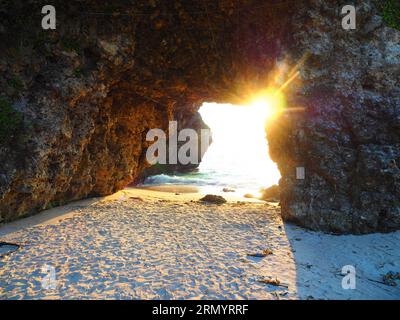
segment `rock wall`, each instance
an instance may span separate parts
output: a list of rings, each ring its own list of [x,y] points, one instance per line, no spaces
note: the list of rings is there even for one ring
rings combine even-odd
[[[41,8],[46,2],[28,0],[23,3],[0,2],[0,124],[10,133],[0,137],[0,220],[6,221],[39,211],[53,205],[90,196],[110,194],[139,177],[145,168],[146,134],[150,128],[167,129],[169,120],[191,118],[203,102],[243,102],[247,94],[263,88],[269,83],[277,62],[286,61],[291,67],[308,56],[299,66],[300,78],[287,93],[290,110],[270,126],[268,132],[271,154],[281,170],[281,200],[283,217],[316,230],[358,233],[393,230],[400,227],[399,196],[399,46],[399,32],[383,25],[378,6],[372,1],[360,1],[357,31],[345,31],[341,28],[340,3],[330,4],[316,0],[290,1],[256,0],[184,1],[113,1],[112,5],[96,0],[67,2],[52,1],[57,10],[57,31],[41,30]],[[294,175],[297,166],[305,166],[306,180],[298,181]]]
[[[400,43],[400,32],[386,26],[382,18],[381,5],[385,2],[360,1],[357,5],[357,30],[346,31],[341,28],[340,12],[341,4],[316,0],[308,2],[309,8],[302,7],[292,19],[296,32],[293,38],[293,45],[286,49],[299,60],[306,51],[309,59],[300,67],[301,81],[295,95],[291,96],[290,105],[298,110],[286,114],[269,129],[271,155],[278,164],[282,174],[281,193],[282,217],[313,229],[341,233],[362,233],[397,230],[400,226]],[[305,168],[305,180],[297,180],[296,167]]]
[[[113,193],[137,178],[147,165],[145,155],[148,144],[144,138],[150,128],[168,129],[168,121],[192,117],[204,101],[229,101],[235,99],[236,90],[241,84],[266,73],[274,64],[277,46],[276,39],[270,37],[280,25],[265,20],[258,8],[264,1],[155,1],[113,1],[112,5],[99,0],[66,2],[58,0],[52,3],[57,9],[57,29],[44,31],[41,27],[43,1],[28,0],[23,2],[0,1],[0,49],[1,126],[13,123],[1,141],[0,164],[0,221],[7,221],[66,202],[86,197]]]
[[[172,117],[176,121],[176,125],[177,132],[188,128],[195,129],[198,139],[182,141],[176,141],[176,148],[174,140],[175,158],[176,156],[177,161],[173,163],[169,159],[169,146],[170,142],[168,136],[166,143],[166,163],[162,164],[158,163],[149,167],[144,168],[132,182],[131,185],[137,185],[144,182],[147,177],[162,174],[167,174],[187,173],[196,170],[199,166],[205,153],[207,152],[209,146],[212,142],[212,134],[210,128],[203,120],[199,112],[188,112],[190,113],[180,112]],[[179,149],[187,144],[190,144],[191,148],[197,148],[197,160],[193,163],[184,164],[179,161]],[[207,134],[202,135],[202,130],[207,130]],[[202,146],[207,143],[206,147]]]

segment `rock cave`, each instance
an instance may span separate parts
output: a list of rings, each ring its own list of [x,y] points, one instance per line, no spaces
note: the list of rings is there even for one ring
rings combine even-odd
[[[183,127],[199,129],[204,125],[197,112],[203,102],[240,103],[248,93],[260,90],[271,81],[271,72],[283,63],[299,72],[299,80],[287,92],[288,110],[269,127],[267,133],[271,156],[280,169],[281,214],[283,219],[313,230],[336,233],[355,233],[387,232],[400,229],[400,31],[390,23],[381,8],[382,1],[358,1],[357,30],[344,30],[341,26],[341,8],[346,1],[329,2],[320,0],[286,1],[258,0],[183,1],[113,2],[112,6],[98,0],[69,2],[53,1],[58,10],[56,30],[42,30],[40,10],[43,1],[27,1],[23,4],[0,2],[0,126],[0,223],[36,213],[47,208],[83,198],[113,194],[138,178],[148,166],[145,160],[147,131],[153,128],[167,129],[169,121],[177,120]],[[295,179],[298,166],[304,168],[306,174],[303,180]]]

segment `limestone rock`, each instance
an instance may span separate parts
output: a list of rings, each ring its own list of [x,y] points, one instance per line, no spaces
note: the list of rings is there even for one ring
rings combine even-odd
[[[301,68],[301,87],[297,95],[291,97],[290,104],[297,108],[297,112],[288,113],[271,126],[268,131],[271,157],[277,162],[282,175],[280,184],[282,217],[312,229],[338,233],[364,233],[380,231],[387,232],[400,228],[400,170],[398,166],[400,159],[400,32],[380,23],[379,11],[375,1],[365,1],[357,7],[357,30],[346,31],[339,27],[337,3],[314,0],[309,2],[310,8],[301,8],[293,18],[295,28],[294,41],[286,50],[299,58],[308,51],[309,57]],[[305,179],[296,179],[296,167],[305,167]]]
[[[280,189],[278,185],[274,185],[262,191],[262,194],[260,198],[262,200],[274,202],[275,201],[279,201],[280,197]]]
[[[42,210],[47,207],[86,197],[109,194],[122,188],[139,176],[147,166],[145,152],[149,144],[144,140],[148,130],[154,128],[167,129],[169,120],[191,119],[203,102],[244,103],[247,93],[263,89],[270,81],[271,71],[284,61],[290,68],[297,65],[301,77],[285,90],[290,110],[267,128],[271,156],[278,164],[282,177],[280,182],[282,217],[312,229],[341,233],[362,233],[400,229],[400,31],[386,26],[379,7],[379,1],[367,0],[357,5],[357,30],[349,31],[341,29],[340,3],[317,0],[278,3],[272,0],[170,1],[134,2],[114,1],[112,6],[99,0],[69,2],[58,0],[51,2],[57,8],[57,31],[43,31],[40,27],[41,4],[36,0],[0,2],[0,96],[6,109],[10,106],[17,111],[23,122],[3,117],[4,123],[13,123],[11,136],[0,144],[0,221],[7,221]],[[296,167],[305,167],[305,179],[296,179]]]

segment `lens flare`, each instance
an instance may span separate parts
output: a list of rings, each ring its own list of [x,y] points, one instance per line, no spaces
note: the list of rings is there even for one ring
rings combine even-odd
[[[250,105],[257,114],[265,120],[270,120],[274,118],[284,111],[286,105],[285,98],[282,92],[277,90],[269,89],[260,92],[252,98]]]

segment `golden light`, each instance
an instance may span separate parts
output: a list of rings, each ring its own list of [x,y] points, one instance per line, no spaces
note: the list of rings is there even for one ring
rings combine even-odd
[[[265,120],[270,120],[278,115],[284,111],[286,105],[285,98],[282,92],[278,90],[268,89],[260,92],[252,98],[250,105],[253,109],[259,116]]]
[[[265,111],[269,109],[265,106],[266,100],[261,96],[257,96],[260,100],[255,99],[253,107],[250,103],[247,105],[238,105],[207,103],[203,104],[200,110],[203,120],[211,127],[213,138],[213,142],[204,157],[200,165],[200,172],[205,173],[210,173],[218,183],[225,183],[225,186],[231,187],[235,189],[241,189],[242,194],[249,193],[258,196],[259,188],[265,188],[278,183],[280,177],[280,173],[275,163],[270,159],[269,155],[265,129]],[[267,103],[271,103],[272,108],[276,101],[273,99],[267,99]]]
[[[278,183],[280,178],[280,173],[277,166],[269,156],[268,145],[266,138],[266,128],[270,125],[270,121],[275,119],[282,114],[295,108],[286,109],[286,95],[290,95],[289,86],[301,75],[297,69],[302,62],[294,68],[290,69],[288,65],[283,62],[278,69],[271,73],[271,79],[267,79],[258,85],[251,84],[240,86],[240,94],[233,96],[239,105],[206,103],[201,107],[200,112],[203,119],[211,128],[213,136],[213,142],[200,164],[199,173],[213,178],[212,184],[229,186],[258,196],[259,187],[265,188]]]

